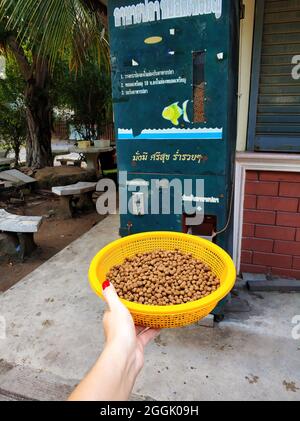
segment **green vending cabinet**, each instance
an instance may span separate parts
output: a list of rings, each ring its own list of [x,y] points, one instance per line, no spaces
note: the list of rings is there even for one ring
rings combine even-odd
[[[121,207],[120,232],[122,236],[145,231],[168,230],[192,233],[209,237],[228,251],[232,251],[232,225],[234,162],[236,143],[240,1],[236,0],[163,0],[157,1],[139,0],[109,0],[108,5],[114,112],[117,148]],[[161,200],[165,187],[176,179],[175,187],[170,189],[174,202],[168,215],[161,211],[151,212],[151,205],[154,194]],[[202,210],[204,218],[198,225],[191,224],[185,209],[186,201]],[[199,180],[203,181],[204,190],[200,195],[196,185]],[[192,187],[185,191],[185,180],[190,180]],[[178,195],[180,183],[184,186]],[[127,210],[128,202],[132,203]]]

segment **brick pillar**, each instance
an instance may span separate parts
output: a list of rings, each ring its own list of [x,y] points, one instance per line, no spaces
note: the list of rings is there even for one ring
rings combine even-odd
[[[300,173],[247,171],[244,204],[244,219],[241,264],[241,272],[264,273],[300,279]]]

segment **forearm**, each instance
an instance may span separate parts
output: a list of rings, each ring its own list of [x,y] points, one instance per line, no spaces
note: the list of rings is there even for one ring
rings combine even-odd
[[[77,387],[71,395],[68,400],[73,401],[115,401],[119,400],[123,401],[128,399],[131,393],[136,377],[138,373],[135,367],[135,359],[131,356],[125,356],[121,348],[114,345],[106,345],[104,350],[97,362],[84,379]]]

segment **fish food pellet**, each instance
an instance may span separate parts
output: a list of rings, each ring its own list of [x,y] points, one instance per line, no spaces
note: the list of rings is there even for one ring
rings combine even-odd
[[[120,298],[133,302],[149,305],[156,305],[163,306],[181,304],[195,301],[208,296],[217,290],[220,286],[220,281],[213,273],[208,265],[195,258],[190,254],[185,254],[178,250],[171,251],[161,250],[145,253],[140,253],[131,258],[127,258],[121,265],[114,266],[107,275],[107,279],[113,284]]]

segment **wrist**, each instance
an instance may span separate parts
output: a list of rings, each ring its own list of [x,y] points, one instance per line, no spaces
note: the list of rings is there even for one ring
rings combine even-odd
[[[103,352],[98,361],[101,367],[109,371],[111,379],[118,385],[116,389],[120,392],[119,400],[125,400],[129,398],[131,391],[133,387],[138,374],[141,368],[137,366],[136,359],[136,353],[131,351],[126,351],[119,343],[115,342],[110,342],[105,345]]]
[[[118,341],[111,341],[105,345],[104,352],[108,354],[111,359],[115,362],[120,369],[128,374],[135,372],[136,358],[136,351],[135,347],[127,347],[124,343],[122,344]]]

